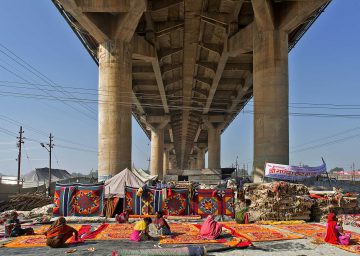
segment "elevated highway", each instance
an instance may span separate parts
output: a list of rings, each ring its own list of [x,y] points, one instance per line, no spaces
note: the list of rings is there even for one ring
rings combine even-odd
[[[205,152],[208,151],[208,168],[215,169],[220,168],[221,134],[252,97],[254,101],[254,180],[260,180],[263,175],[263,169],[265,161],[288,164],[289,159],[288,80],[288,53],[331,1],[328,0],[158,0],[52,0],[99,67],[99,152],[98,167],[100,179],[106,179],[127,167],[131,167],[131,115],[133,115],[151,140],[151,173],[162,177],[169,168],[205,168]]]

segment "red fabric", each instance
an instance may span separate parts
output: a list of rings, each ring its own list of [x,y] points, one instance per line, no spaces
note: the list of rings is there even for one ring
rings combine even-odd
[[[338,244],[338,241],[337,232],[335,228],[335,227],[337,224],[337,222],[335,218],[335,214],[333,213],[329,213],[328,218],[328,223],[326,233],[325,242],[333,244]]]
[[[222,225],[216,222],[213,215],[209,215],[206,220],[203,224],[200,230],[200,232],[201,236],[207,239],[211,239],[211,240],[215,239],[221,234],[222,230]]]
[[[169,187],[167,195],[168,197],[172,196],[172,189],[170,188]]]

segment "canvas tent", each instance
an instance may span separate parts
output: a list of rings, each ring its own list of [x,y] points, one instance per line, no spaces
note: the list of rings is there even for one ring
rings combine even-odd
[[[137,188],[141,187],[146,184],[132,172],[127,168],[117,174],[113,177],[105,181],[105,197],[108,198],[113,197],[117,197],[124,198],[125,196],[125,186],[129,186]]]
[[[135,175],[141,180],[145,183],[152,180],[156,180],[158,176],[156,175],[151,175],[147,173],[142,169],[137,169],[133,168],[133,170],[132,170]]]
[[[48,184],[49,176],[49,168],[45,167],[46,168],[37,168],[34,170],[23,176],[24,184],[23,182],[23,187],[36,187],[40,186],[44,184]],[[51,182],[55,182],[67,179],[72,177],[66,170],[58,169],[52,169],[51,172]]]

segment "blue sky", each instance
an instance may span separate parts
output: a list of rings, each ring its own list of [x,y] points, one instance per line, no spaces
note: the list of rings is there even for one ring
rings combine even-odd
[[[50,93],[59,98],[68,96],[55,91],[49,84],[64,86],[76,97],[96,100],[98,73],[97,67],[78,39],[50,1],[7,0],[1,2],[0,15],[0,168],[0,173],[15,175],[17,170],[17,152],[15,136],[19,129],[19,123],[23,124],[26,136],[22,160],[22,172],[25,173],[36,167],[48,166],[48,152],[39,146],[39,142],[48,142],[49,132],[53,133],[55,146],[54,150],[53,167],[74,171],[86,172],[97,168],[97,107],[96,103],[86,104],[63,103],[58,101],[33,99],[33,94],[42,95]],[[360,141],[360,117],[344,118],[344,115],[358,115],[360,106],[359,72],[360,68],[360,4],[358,0],[334,0],[291,52],[289,56],[290,113],[330,114],[332,117],[290,116],[290,164],[298,164],[319,165],[323,156],[330,168],[340,166],[349,169],[352,163],[359,167],[360,163],[357,149]],[[253,120],[251,112],[254,106],[250,102],[222,135],[222,167],[231,166],[237,156],[241,167],[244,163],[251,168],[253,149]],[[137,167],[147,168],[150,151],[149,141],[137,123],[133,119],[133,161]],[[342,105],[304,105],[298,103],[327,104]],[[26,61],[31,66],[27,66],[22,61]],[[74,88],[88,88],[81,90]],[[9,50],[17,55],[12,55]],[[18,93],[17,97],[12,93]]]

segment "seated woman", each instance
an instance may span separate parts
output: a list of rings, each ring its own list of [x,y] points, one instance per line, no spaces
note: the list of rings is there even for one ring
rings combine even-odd
[[[116,214],[115,217],[115,221],[116,219],[117,223],[127,223],[129,218],[129,214],[127,210],[125,210],[125,211],[120,214],[121,215]]]
[[[156,217],[154,221],[154,223],[157,229],[158,234],[161,235],[170,235],[171,233],[170,227],[166,221],[163,216],[163,213],[160,211],[156,213]]]
[[[206,219],[201,228],[200,231],[201,236],[204,238],[213,240],[219,237],[222,231],[222,226],[214,220],[214,216],[213,215],[209,215]]]
[[[21,224],[19,219],[18,218],[18,213],[15,211],[13,211],[12,213],[11,211],[10,218],[6,221],[5,226],[5,236],[15,237],[25,235],[32,235],[34,234],[34,230],[31,228],[21,228]]]
[[[326,233],[325,242],[333,244],[349,245],[350,241],[350,234],[342,234],[343,230],[341,226],[337,223],[336,215],[333,213],[329,213],[328,217],[328,221],[326,225]]]
[[[131,235],[130,238],[131,241],[135,241],[137,242],[149,240],[151,239],[151,236],[149,234],[149,226],[152,222],[152,219],[148,217],[147,217],[142,220],[137,222],[134,227],[134,230]]]
[[[67,240],[75,234],[75,240],[78,240],[78,231],[66,224],[66,221],[64,217],[59,217],[50,227],[45,233],[46,237],[46,244],[51,247],[53,248],[57,248],[62,247],[64,246]]]
[[[243,199],[236,205],[235,212],[235,221],[240,224],[248,224],[249,222],[249,213],[248,213],[251,202],[249,199]]]

